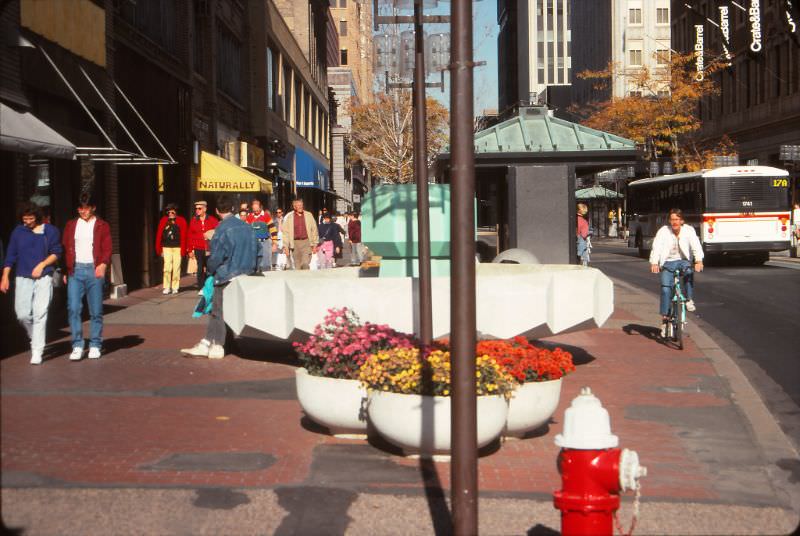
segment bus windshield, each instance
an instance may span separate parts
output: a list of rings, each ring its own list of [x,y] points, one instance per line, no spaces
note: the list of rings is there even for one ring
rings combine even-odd
[[[712,177],[706,178],[706,212],[721,213],[742,213],[780,211],[789,210],[789,193],[788,180],[784,177],[777,177],[729,176],[727,177]]]

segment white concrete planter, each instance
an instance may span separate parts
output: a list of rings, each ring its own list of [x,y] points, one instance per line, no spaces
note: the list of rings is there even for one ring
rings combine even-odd
[[[367,391],[363,388],[358,380],[330,378],[310,375],[305,368],[297,368],[296,373],[296,384],[298,400],[307,416],[315,422],[329,429],[332,434],[339,436],[365,436],[367,429],[366,413],[363,408],[367,399]]]
[[[370,394],[368,410],[369,419],[374,428],[383,438],[402,449],[407,454],[435,455],[440,454],[449,454],[451,449],[451,397],[402,394],[377,391]],[[477,407],[477,448],[484,447],[499,436],[505,424],[508,410],[507,401],[501,396],[479,396]]]
[[[556,380],[524,383],[515,390],[509,404],[506,427],[503,433],[504,437],[522,437],[528,432],[534,430],[547,423],[557,408],[560,396],[562,378]]]

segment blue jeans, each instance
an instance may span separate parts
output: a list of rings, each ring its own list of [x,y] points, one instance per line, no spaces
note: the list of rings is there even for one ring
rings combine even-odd
[[[661,285],[660,308],[660,313],[663,317],[668,315],[674,281],[674,271],[679,268],[684,269],[681,283],[684,297],[688,300],[693,300],[693,274],[691,264],[688,260],[683,260],[669,261],[665,262],[660,273]]]
[[[19,276],[15,278],[15,311],[20,324],[24,327],[31,343],[31,350],[35,353],[41,354],[45,346],[46,338],[46,325],[49,307],[52,299],[53,289],[52,276],[47,275],[36,279]]]
[[[72,338],[72,347],[84,347],[84,342],[81,317],[83,306],[83,299],[86,295],[90,316],[90,335],[89,346],[100,349],[102,345],[103,314],[103,290],[106,278],[95,278],[95,266],[91,263],[76,263],[74,272],[68,279],[67,291],[68,303],[68,315]]]

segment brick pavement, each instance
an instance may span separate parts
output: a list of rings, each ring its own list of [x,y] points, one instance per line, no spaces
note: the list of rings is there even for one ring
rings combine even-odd
[[[53,342],[50,357],[43,366],[31,367],[23,353],[2,361],[2,465],[4,489],[141,488],[145,489],[182,488],[280,489],[322,486],[368,494],[417,495],[441,486],[449,494],[450,466],[446,461],[429,464],[403,457],[379,441],[344,440],[328,435],[304,418],[294,395],[292,358],[283,346],[264,346],[251,339],[241,341],[239,354],[217,361],[185,359],[175,349],[195,343],[203,334],[204,322],[187,319],[194,300],[190,293],[164,298],[151,288],[113,303],[118,310],[107,317],[105,336],[109,352],[99,361],[68,362],[66,337]],[[689,338],[683,352],[668,348],[653,340],[647,317],[641,311],[655,306],[617,285],[615,314],[603,328],[556,336],[547,340],[573,351],[578,369],[564,380],[560,404],[551,424],[531,437],[494,444],[484,451],[479,461],[479,485],[483,497],[508,497],[547,501],[560,482],[555,463],[558,450],[552,440],[560,430],[564,410],[585,384],[590,386],[610,412],[613,432],[620,437],[620,446],[637,450],[650,475],[643,481],[643,500],[783,508],[788,508],[768,476],[769,466],[725,379],[718,376],[712,363]],[[199,455],[200,465],[174,468],[170,463]],[[239,467],[231,456],[237,452],[259,463]],[[218,460],[205,468],[201,460]],[[6,504],[3,515],[13,517]]]

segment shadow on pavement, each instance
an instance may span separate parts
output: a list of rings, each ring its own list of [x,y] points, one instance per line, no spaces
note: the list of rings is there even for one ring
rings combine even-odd
[[[275,532],[275,536],[284,536],[300,534],[345,534],[351,519],[347,513],[351,505],[357,499],[357,493],[353,491],[332,487],[299,486],[279,487],[275,491],[278,497],[279,505],[288,512]]]
[[[660,336],[660,330],[656,327],[637,324],[630,324],[623,326],[622,330],[628,335],[641,335],[648,339],[661,343],[663,342]]]
[[[277,341],[260,338],[245,336],[233,337],[229,333],[228,340],[229,352],[233,352],[239,357],[243,359],[258,361],[299,366],[299,362],[291,342],[285,341]]]
[[[574,365],[577,366],[589,364],[595,360],[595,357],[584,349],[580,347],[549,341],[534,340],[530,342],[535,346],[545,348],[552,351],[556,348],[560,348],[565,351],[569,352],[572,356]]]
[[[0,521],[0,536],[20,536],[25,533],[25,529],[21,528],[15,528],[6,526],[4,521]]]
[[[542,525],[538,524],[533,527],[526,532],[527,536],[558,536],[560,533],[557,531]]]
[[[447,504],[444,491],[441,484],[435,462],[429,458],[420,458],[419,463],[419,467],[420,473],[423,479],[426,499],[428,504],[429,511],[436,535],[448,535],[453,533],[453,526],[452,517]]]

